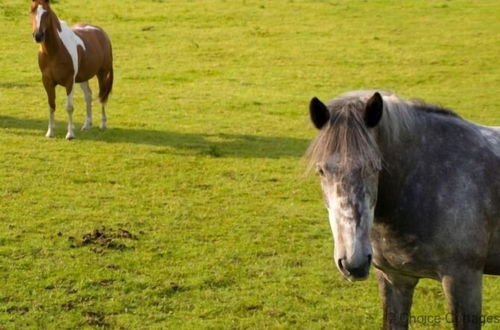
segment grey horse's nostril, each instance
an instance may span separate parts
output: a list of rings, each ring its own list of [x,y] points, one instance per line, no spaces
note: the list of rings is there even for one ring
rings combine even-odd
[[[346,276],[356,279],[365,278],[368,274],[371,263],[372,258],[372,254],[366,256],[366,263],[364,263],[358,266],[354,266],[354,267],[347,262],[346,258],[342,258],[337,260],[337,263],[338,267],[342,273]]]
[[[339,268],[339,269],[344,270],[345,270],[345,267],[343,263],[346,260],[344,259],[339,259],[337,260],[337,264]]]

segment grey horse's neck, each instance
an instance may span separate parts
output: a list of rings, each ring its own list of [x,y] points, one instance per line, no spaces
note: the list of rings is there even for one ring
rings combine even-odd
[[[448,159],[447,162],[461,161],[454,158],[453,154],[467,155],[467,150],[474,141],[474,136],[477,132],[470,123],[451,113],[423,109],[419,108],[411,109],[394,109],[389,107],[387,119],[379,129],[377,138],[383,161],[383,169],[380,174],[379,185],[379,200],[376,213],[384,215],[397,209],[398,198],[393,196],[401,196],[401,191],[404,187],[407,178],[413,174],[417,168],[426,167],[431,171],[440,166],[442,159]],[[390,113],[397,110],[406,112],[404,113]],[[445,152],[452,154],[444,157]],[[463,152],[456,152],[463,148]]]

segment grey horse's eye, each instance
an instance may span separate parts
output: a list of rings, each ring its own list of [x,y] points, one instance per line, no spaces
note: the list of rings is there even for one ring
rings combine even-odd
[[[319,164],[316,169],[317,174],[320,176],[324,176],[325,174],[324,170],[323,169]]]

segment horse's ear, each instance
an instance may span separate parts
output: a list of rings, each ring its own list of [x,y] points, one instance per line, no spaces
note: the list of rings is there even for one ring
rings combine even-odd
[[[375,94],[367,101],[364,113],[364,120],[366,125],[370,128],[374,127],[378,124],[382,117],[383,111],[383,100],[381,95],[376,91]]]
[[[310,102],[309,111],[310,109],[310,116],[311,120],[317,129],[321,129],[328,121],[330,119],[330,115],[329,111],[323,102],[321,102],[318,98],[314,97],[313,97]]]

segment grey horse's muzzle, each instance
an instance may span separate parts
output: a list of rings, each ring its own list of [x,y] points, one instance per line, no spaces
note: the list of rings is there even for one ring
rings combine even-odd
[[[367,254],[365,262],[355,265],[349,264],[345,258],[339,259],[337,261],[337,266],[345,278],[351,281],[357,281],[366,279],[368,277],[369,271],[371,264],[372,256]]]

